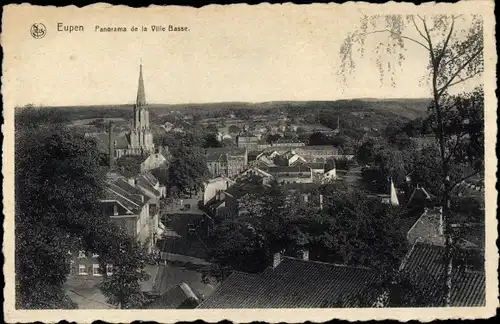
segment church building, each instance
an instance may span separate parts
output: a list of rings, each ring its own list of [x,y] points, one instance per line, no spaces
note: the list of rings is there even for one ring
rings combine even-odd
[[[144,157],[144,161],[141,165],[141,171],[146,172],[165,163],[166,159],[160,150],[155,148],[153,140],[153,134],[150,125],[149,107],[146,101],[145,89],[144,85],[142,63],[140,66],[137,95],[133,110],[134,114],[132,127],[130,131],[117,133],[113,132],[113,125],[111,122],[107,133],[87,134],[87,136],[92,136],[97,138],[100,151],[109,156],[110,167],[116,159],[126,155],[135,155]]]
[[[142,63],[140,66],[138,88],[136,102],[134,106],[134,114],[133,129],[128,133],[121,136],[126,140],[120,140],[120,138],[113,138],[112,128],[110,131],[110,138],[113,139],[112,145],[114,150],[114,158],[118,158],[124,155],[147,155],[154,152],[153,135],[150,128],[149,111],[146,101],[144,82],[143,78]]]

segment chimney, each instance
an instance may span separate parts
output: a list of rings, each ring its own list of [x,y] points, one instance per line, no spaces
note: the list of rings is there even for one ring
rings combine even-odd
[[[110,121],[108,130],[109,142],[109,165],[110,169],[112,169],[114,164],[114,148],[115,144],[113,140],[113,125],[112,121]]]
[[[130,178],[129,177],[128,182],[131,186],[135,187],[136,183],[136,179],[132,178]]]
[[[309,251],[307,250],[300,250],[299,253],[300,258],[305,261],[309,261]]]
[[[282,259],[282,253],[280,252],[278,252],[274,254],[273,257],[272,267],[275,268],[281,263]]]

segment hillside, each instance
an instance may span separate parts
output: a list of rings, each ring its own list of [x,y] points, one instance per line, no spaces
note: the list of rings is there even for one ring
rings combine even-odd
[[[204,103],[172,104],[150,104],[151,110],[155,115],[160,116],[168,114],[172,111],[179,111],[187,114],[191,114],[199,112],[208,112],[213,113],[222,111],[227,112],[233,110],[262,110],[258,113],[263,113],[275,111],[287,111],[298,115],[303,113],[326,112],[331,110],[332,113],[370,112],[378,113],[382,115],[394,115],[409,119],[413,119],[427,114],[427,109],[430,99],[353,99],[351,100],[323,101],[280,101],[253,103],[239,102]],[[61,114],[66,115],[69,120],[74,120],[94,118],[130,118],[132,113],[133,104],[126,104],[124,105],[103,105],[81,106],[68,106],[46,107],[49,108],[56,108]]]

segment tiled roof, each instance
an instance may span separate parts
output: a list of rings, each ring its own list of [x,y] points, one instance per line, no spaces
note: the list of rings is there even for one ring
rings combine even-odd
[[[162,195],[161,194],[158,190],[157,191],[154,187],[151,183],[152,182],[148,181],[145,175],[141,175],[136,179],[137,181],[137,185],[142,187],[153,194],[158,197]]]
[[[352,306],[351,297],[355,296],[375,280],[376,274],[368,269],[303,260],[284,257],[280,264],[275,268],[271,268],[258,275],[247,274],[235,272],[224,281],[209,298],[204,301],[198,308],[318,308],[324,306],[327,301],[338,301],[346,306]]]
[[[442,230],[441,217],[441,213],[437,210],[429,210],[424,212],[421,216],[407,233],[407,238],[410,244],[414,244],[418,240],[431,244],[444,246],[444,236],[441,231]]]
[[[141,191],[130,184],[122,178],[117,178],[117,179],[106,182],[105,195],[105,199],[110,200],[116,200],[126,208],[134,213],[139,213],[143,206],[147,203],[147,199]]]
[[[454,266],[452,276],[451,306],[456,307],[462,307],[485,306],[485,276],[484,271],[467,271],[462,267]],[[416,271],[422,273],[426,273],[433,276],[437,280],[445,280],[443,278],[446,265],[444,261],[445,253],[445,248],[441,246],[437,246],[421,243],[416,243],[413,248],[409,253],[402,269],[404,271]]]

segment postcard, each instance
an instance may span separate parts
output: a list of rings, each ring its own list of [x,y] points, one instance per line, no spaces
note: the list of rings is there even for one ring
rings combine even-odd
[[[55,7],[24,4],[3,6],[2,27],[3,166],[5,314],[6,322],[104,321],[109,322],[156,321],[162,323],[201,320],[208,322],[320,322],[336,319],[359,321],[390,319],[400,320],[473,319],[493,317],[498,307],[496,193],[496,52],[494,0],[447,3],[388,3],[216,5],[198,8],[183,6],[155,6],[136,8],[101,3],[82,7]]]

